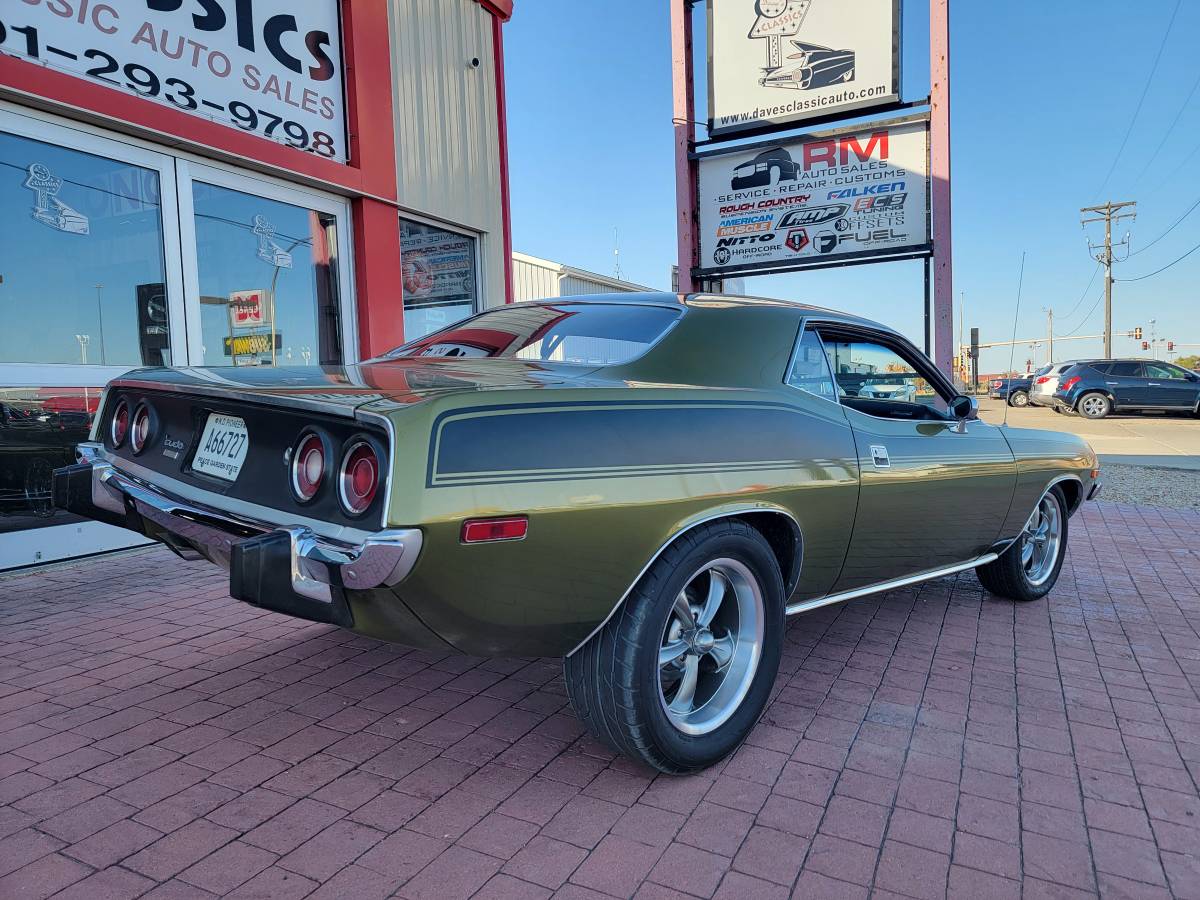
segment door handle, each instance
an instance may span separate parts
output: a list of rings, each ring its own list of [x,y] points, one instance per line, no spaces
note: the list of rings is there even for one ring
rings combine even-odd
[[[1148,385],[1154,387],[1161,386],[1160,383],[1149,382]]]
[[[1105,383],[1111,386],[1116,386],[1120,383],[1113,381],[1108,381]]]

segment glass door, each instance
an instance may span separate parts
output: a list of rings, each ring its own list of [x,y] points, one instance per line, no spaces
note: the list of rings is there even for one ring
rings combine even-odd
[[[188,359],[181,268],[179,263],[174,162],[168,157],[0,107],[0,448],[0,569],[131,544],[129,532],[75,519],[53,508],[50,497],[52,469],[73,462],[75,445],[86,438],[104,385],[112,378],[139,366],[183,364]]]
[[[181,229],[191,358],[199,366],[339,366],[358,359],[355,320],[351,297],[348,205],[343,201],[223,169],[182,161],[178,163]]]

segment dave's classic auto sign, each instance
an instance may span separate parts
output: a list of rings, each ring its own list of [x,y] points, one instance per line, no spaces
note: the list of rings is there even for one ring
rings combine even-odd
[[[849,111],[895,103],[899,90],[899,0],[710,0],[709,41],[710,135],[730,134],[784,123],[833,118]]]
[[[338,0],[6,0],[0,7],[0,52],[30,59],[116,90],[134,94],[334,160],[346,160],[342,66]]]
[[[786,270],[927,251],[930,246],[928,204],[928,121],[923,118],[864,125],[852,130],[829,131],[702,157],[699,163],[700,270],[706,274]]]

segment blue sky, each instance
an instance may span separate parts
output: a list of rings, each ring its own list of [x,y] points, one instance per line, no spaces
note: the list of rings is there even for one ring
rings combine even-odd
[[[1104,192],[1100,193],[1161,43],[1176,0],[1070,0],[997,4],[954,0],[951,5],[955,295],[965,294],[965,326],[980,326],[983,341],[1010,339],[1022,250],[1027,253],[1018,338],[1045,334],[1047,306],[1056,310],[1056,333],[1100,334],[1103,326],[1102,277],[1083,293],[1094,268],[1085,239],[1101,240],[1103,226],[1080,227],[1079,208],[1106,200],[1138,200],[1138,221],[1121,223],[1137,250],[1159,236],[1200,197],[1200,89],[1182,106],[1200,73],[1195,54],[1200,32],[1200,3],[1183,1],[1134,129]],[[514,245],[517,250],[612,275],[614,228],[619,232],[622,277],[666,289],[676,249],[668,0],[520,0],[505,33]],[[832,306],[880,319],[921,341],[923,280],[919,261],[750,279],[747,292]],[[1157,321],[1157,334],[1182,343],[1200,344],[1200,250],[1168,271],[1146,280],[1114,286],[1114,333]],[[928,3],[909,0],[904,13],[903,97],[915,101],[929,94]],[[1166,265],[1200,242],[1199,208],[1164,239],[1114,268],[1116,278],[1137,277]],[[1101,353],[1097,340],[1058,344],[1059,359]],[[1008,349],[985,351],[980,371],[1007,368]],[[1045,361],[1044,347],[1017,347],[1016,367]],[[1141,346],[1117,336],[1114,353],[1138,356]]]

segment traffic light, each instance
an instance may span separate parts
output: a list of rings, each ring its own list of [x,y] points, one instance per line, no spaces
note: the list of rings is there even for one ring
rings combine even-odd
[[[1135,327],[1134,332],[1134,338],[1137,340],[1141,340],[1143,335],[1143,329],[1140,327]],[[1146,346],[1142,349],[1148,349]]]
[[[1167,351],[1169,352],[1173,352],[1174,350],[1174,342],[1172,341],[1168,341],[1167,344]]]
[[[1150,349],[1150,345],[1148,341],[1141,341],[1141,349],[1145,351]]]

